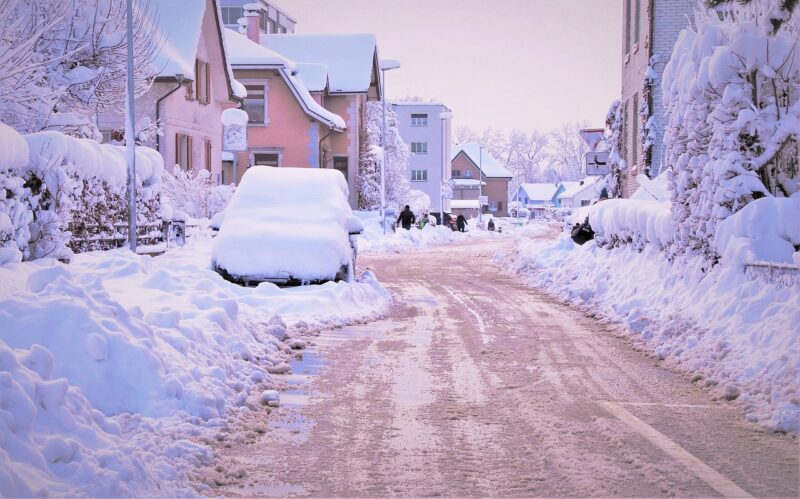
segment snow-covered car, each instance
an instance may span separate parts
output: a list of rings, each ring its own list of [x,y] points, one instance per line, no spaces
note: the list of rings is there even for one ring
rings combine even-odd
[[[354,280],[357,251],[356,235],[363,231],[363,223],[354,216],[348,203],[348,187],[342,172],[331,169],[255,166],[247,170],[225,211],[224,222],[221,226],[212,251],[212,267],[226,279],[244,285],[254,285],[266,281],[282,285],[314,284],[332,280]]]

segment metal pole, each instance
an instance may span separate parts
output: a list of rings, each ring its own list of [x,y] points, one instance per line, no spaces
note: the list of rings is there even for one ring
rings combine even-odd
[[[440,124],[442,156],[442,164],[440,188],[440,224],[444,225],[443,213],[444,215],[444,197],[443,193],[445,176],[446,176],[446,159],[445,161],[446,146],[444,142],[444,137],[445,119],[440,117]]]
[[[381,159],[380,177],[381,181],[381,206],[380,213],[383,229],[383,234],[386,235],[385,206],[385,157],[386,153],[385,148],[386,118],[386,99],[385,76],[385,70],[381,70],[382,104],[382,120],[381,143],[381,148],[382,152]]]
[[[233,184],[234,186],[238,185],[237,169],[238,163],[238,152],[233,152]]]
[[[133,46],[134,42],[133,35],[133,0],[126,0],[127,32],[127,81],[126,104],[126,123],[125,130],[128,173],[128,184],[127,188],[128,200],[128,233],[129,247],[132,252],[136,252],[137,240],[136,199],[135,144],[135,130],[134,119],[135,115],[134,104],[134,55]]]
[[[481,146],[479,154],[480,159],[479,160],[479,225],[482,229],[482,204],[481,200],[482,194],[482,176],[483,178],[482,169],[482,152],[485,147]]]

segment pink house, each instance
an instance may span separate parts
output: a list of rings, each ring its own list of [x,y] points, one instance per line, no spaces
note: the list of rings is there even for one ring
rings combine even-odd
[[[222,182],[222,135],[221,114],[224,109],[235,106],[244,94],[230,72],[224,49],[223,32],[217,0],[172,0],[152,4],[150,20],[162,34],[163,42],[154,62],[158,73],[150,90],[135,101],[137,128],[138,133],[152,123],[160,123],[161,134],[151,134],[142,144],[156,148],[161,154],[168,169],[176,165],[186,170],[206,169],[211,172],[213,181]],[[98,116],[98,125],[106,140],[115,139],[124,126],[122,113],[109,113]]]
[[[237,182],[248,166],[261,165],[317,168],[325,164],[325,151],[331,150],[336,137],[346,134],[347,125],[341,117],[327,110],[310,93],[300,78],[295,64],[284,57],[236,32],[226,29],[225,38],[229,59],[236,79],[246,88],[247,94],[242,107],[249,115],[248,132],[248,151],[236,155],[236,177]],[[224,180],[233,179],[233,164],[224,163]],[[247,16],[247,22],[257,23],[259,17]]]

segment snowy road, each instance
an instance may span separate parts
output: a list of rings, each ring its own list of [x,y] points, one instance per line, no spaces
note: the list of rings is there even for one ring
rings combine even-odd
[[[631,349],[630,345],[596,322],[521,285],[488,263],[493,252],[510,247],[510,238],[491,241],[403,255],[375,255],[362,259],[400,299],[390,318],[377,323],[322,333],[288,381],[282,407],[260,421],[244,422],[262,427],[245,443],[222,445],[217,481],[224,484],[210,493],[229,495],[402,496],[798,496],[798,439],[768,432],[746,421],[733,403],[715,401],[685,378],[659,367],[657,361]]]

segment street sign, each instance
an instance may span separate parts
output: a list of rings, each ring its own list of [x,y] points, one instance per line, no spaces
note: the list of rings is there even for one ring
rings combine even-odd
[[[579,133],[581,137],[589,147],[590,151],[594,152],[596,150],[597,146],[602,140],[604,137],[604,129],[582,129]]]
[[[479,201],[480,205],[484,206],[488,206],[489,203],[488,196],[479,196]]]
[[[591,176],[597,176],[606,175],[610,172],[609,161],[609,153],[606,151],[602,151],[598,152],[590,152],[585,155],[586,175]]]

